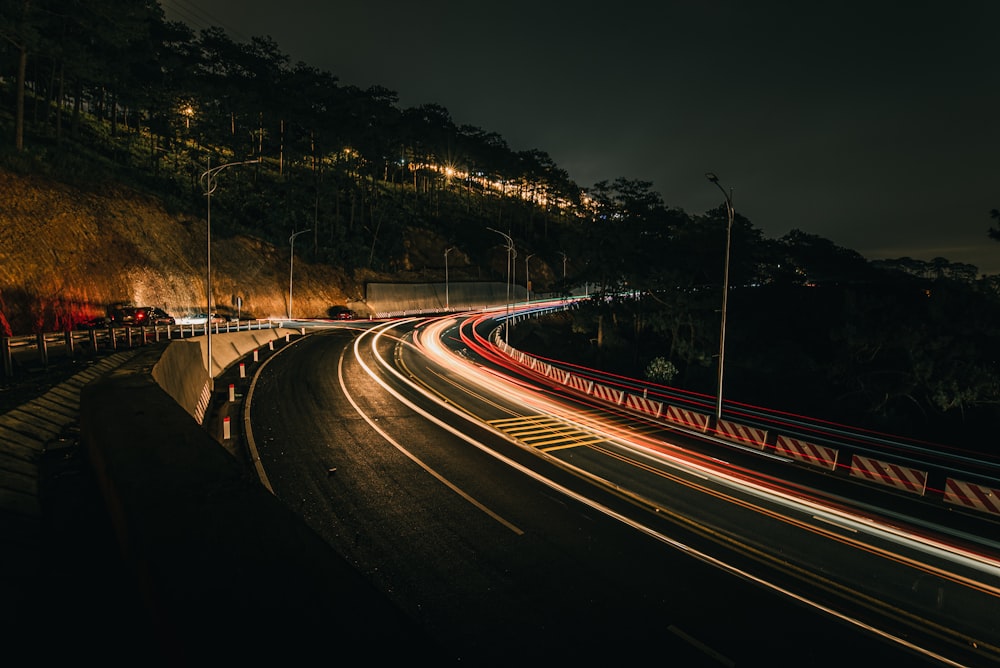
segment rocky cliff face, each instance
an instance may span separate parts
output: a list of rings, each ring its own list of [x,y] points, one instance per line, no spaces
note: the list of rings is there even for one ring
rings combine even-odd
[[[169,214],[156,199],[110,183],[102,193],[87,192],[37,176],[22,176],[0,169],[0,334],[15,335],[70,329],[81,321],[104,313],[114,303],[157,306],[176,316],[206,309],[206,220]],[[237,298],[242,299],[242,317],[284,317],[288,310],[289,248],[278,248],[247,237],[212,238],[212,276],[214,299],[218,313],[237,314]],[[331,306],[345,304],[364,312],[362,281],[332,268],[308,263],[297,254],[294,262],[293,313],[301,317],[324,317]]]

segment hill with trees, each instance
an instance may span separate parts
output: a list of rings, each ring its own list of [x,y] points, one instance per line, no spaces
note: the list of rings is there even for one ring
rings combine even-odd
[[[8,335],[67,328],[119,301],[145,301],[174,311],[204,302],[203,263],[209,204],[216,275],[213,300],[223,308],[263,317],[285,313],[290,236],[297,232],[295,310],[312,317],[337,304],[363,305],[364,283],[374,280],[417,281],[450,280],[523,280],[530,272],[533,292],[561,293],[583,285],[596,297],[577,311],[517,329],[517,344],[526,350],[712,394],[714,388],[728,219],[726,206],[695,215],[667,205],[647,181],[619,178],[580,188],[543,150],[513,150],[499,133],[455,122],[440,104],[401,109],[394,91],[342,85],[334,74],[288,58],[268,36],[237,43],[218,27],[196,33],[185,24],[168,22],[154,0],[94,0],[78,3],[39,0],[0,7],[0,186],[0,325]],[[732,225],[726,365],[727,398],[978,448],[988,438],[1000,404],[1000,278],[940,257],[930,262],[903,258],[875,262],[798,229],[772,240],[737,212]]]

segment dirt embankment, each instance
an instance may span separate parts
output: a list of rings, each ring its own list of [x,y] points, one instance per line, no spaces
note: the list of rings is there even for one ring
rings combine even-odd
[[[0,333],[15,335],[70,329],[78,322],[104,313],[114,303],[159,306],[175,316],[206,310],[206,220],[169,214],[157,200],[110,183],[99,195],[36,176],[22,176],[0,169]],[[237,314],[237,298],[243,300],[239,313],[245,317],[284,317],[288,310],[289,250],[244,237],[213,238],[211,263],[214,301],[218,312]],[[363,310],[363,286],[358,280],[332,268],[305,262],[297,252],[294,264],[293,303],[295,316],[322,317],[332,305],[347,304]]]

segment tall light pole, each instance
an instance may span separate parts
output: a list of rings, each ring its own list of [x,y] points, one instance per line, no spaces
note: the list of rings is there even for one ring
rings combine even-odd
[[[725,197],[727,213],[727,225],[722,298],[720,342],[718,372],[718,384],[716,408],[716,418],[721,420],[722,410],[726,324],[729,277],[731,234],[734,216],[734,210],[732,202],[732,188],[728,192],[719,184],[718,177],[710,172],[705,174],[706,178],[720,189]]]
[[[534,254],[530,254],[525,257],[526,273],[526,306],[530,299],[530,285],[529,262],[530,258],[534,256]]]
[[[201,174],[200,181],[204,183],[205,193],[207,198],[206,273],[207,308],[206,317],[206,339],[207,367],[209,378],[210,388],[214,390],[213,362],[211,333],[212,325],[212,283],[211,260],[211,197],[217,186],[216,175],[224,169],[231,166],[261,162],[260,158],[242,161],[226,163],[215,167],[211,167],[211,156],[209,156],[207,165],[208,169]]]
[[[506,312],[507,316],[504,322],[504,341],[508,342],[508,333],[511,295],[511,269],[516,253],[513,240],[509,235],[493,228],[486,228],[497,233],[504,237],[507,242],[507,253],[508,257],[507,266],[507,282],[506,286],[507,290],[506,297]]]
[[[444,250],[445,272],[446,294],[446,311],[450,311],[449,283],[448,274],[448,255],[455,247],[449,247]]]
[[[289,239],[290,243],[290,261],[289,284],[288,315],[288,319],[292,320],[292,298],[293,294],[292,290],[293,284],[293,269],[294,247],[295,238],[301,234],[311,231],[311,228],[297,232],[293,232]]]

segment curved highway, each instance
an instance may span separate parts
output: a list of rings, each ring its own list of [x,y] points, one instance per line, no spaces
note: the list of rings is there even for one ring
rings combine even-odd
[[[519,660],[662,660],[684,666],[841,666],[849,662],[968,666],[998,664],[1000,575],[993,543],[938,533],[784,480],[655,424],[613,416],[548,391],[490,361],[472,342],[472,317],[406,320],[335,327],[303,338],[263,365],[246,400],[248,435],[262,481],[462,662],[498,664]]]

